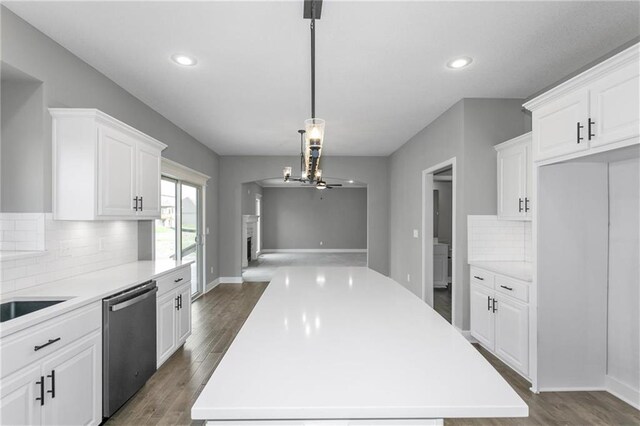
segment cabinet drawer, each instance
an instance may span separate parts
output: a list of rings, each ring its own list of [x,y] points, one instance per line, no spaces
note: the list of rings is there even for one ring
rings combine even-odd
[[[180,267],[180,268],[158,278],[157,277],[158,297],[168,292],[169,291],[174,290],[181,285],[187,282],[190,282],[191,276],[191,268],[189,264],[188,266]]]
[[[2,354],[0,363],[2,377],[6,376],[17,370],[34,362],[56,351],[95,330],[101,330],[102,324],[102,304],[98,302],[85,307],[62,315],[58,317],[33,326],[4,338],[0,343]],[[34,349],[51,341],[55,341],[50,344],[37,350]]]
[[[508,278],[499,275],[495,277],[495,288],[497,292],[505,294],[515,298],[524,302],[528,302],[528,285],[523,282]]]
[[[495,277],[492,273],[485,270],[474,267],[470,268],[471,273],[470,282],[478,284],[493,289],[494,287],[494,281]]]

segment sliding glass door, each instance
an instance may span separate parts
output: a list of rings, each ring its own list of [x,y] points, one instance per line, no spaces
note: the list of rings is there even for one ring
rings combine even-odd
[[[192,272],[191,276],[192,290],[192,295],[197,295],[202,291],[201,286],[201,278],[198,272],[201,271],[202,245],[201,240],[201,191],[198,187],[181,182],[181,210],[180,214],[181,220],[181,255],[183,260],[190,260],[195,262],[191,266]]]
[[[203,292],[203,269],[202,206],[202,187],[169,178],[163,176],[161,184],[161,218],[155,221],[155,259],[167,258],[194,262],[191,266],[191,284],[192,296],[196,296]]]

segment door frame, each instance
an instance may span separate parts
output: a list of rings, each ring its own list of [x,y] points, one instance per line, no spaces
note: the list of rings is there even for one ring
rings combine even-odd
[[[457,178],[456,156],[445,161],[423,170],[422,175],[422,255],[421,263],[422,265],[422,289],[421,299],[433,308],[433,204],[434,174],[444,169],[451,168],[452,172],[452,239],[451,243],[452,261],[451,273],[452,279],[452,300],[451,304],[452,316],[452,325],[456,326],[456,306],[461,293],[458,288],[458,283],[456,270],[457,260]]]

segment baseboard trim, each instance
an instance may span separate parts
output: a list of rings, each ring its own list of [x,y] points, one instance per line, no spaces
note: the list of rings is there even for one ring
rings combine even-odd
[[[633,388],[626,384],[621,382],[613,377],[607,375],[605,378],[605,387],[608,392],[627,403],[631,405],[635,408],[640,410],[640,391]]]
[[[366,253],[368,249],[262,249],[260,253]]]
[[[218,284],[242,284],[243,280],[241,276],[239,277],[221,277],[217,278]]]
[[[578,386],[574,387],[539,387],[539,392],[586,392],[603,391],[607,390],[603,387],[583,387]]]
[[[469,330],[465,330],[459,329],[460,328],[454,326],[457,331],[468,341],[473,344],[474,343],[478,343],[478,341],[472,336],[470,331]]]
[[[212,290],[218,285],[220,284],[220,280],[221,279],[217,278],[205,286],[205,289],[203,294],[205,294]]]

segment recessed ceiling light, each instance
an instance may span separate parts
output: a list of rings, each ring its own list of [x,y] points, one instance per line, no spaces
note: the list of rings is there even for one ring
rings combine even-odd
[[[171,58],[174,62],[182,66],[192,66],[196,65],[197,61],[195,58],[184,54],[174,54]]]
[[[467,66],[472,63],[472,58],[468,57],[460,57],[452,60],[447,63],[447,67],[454,69],[459,69],[463,68]]]

